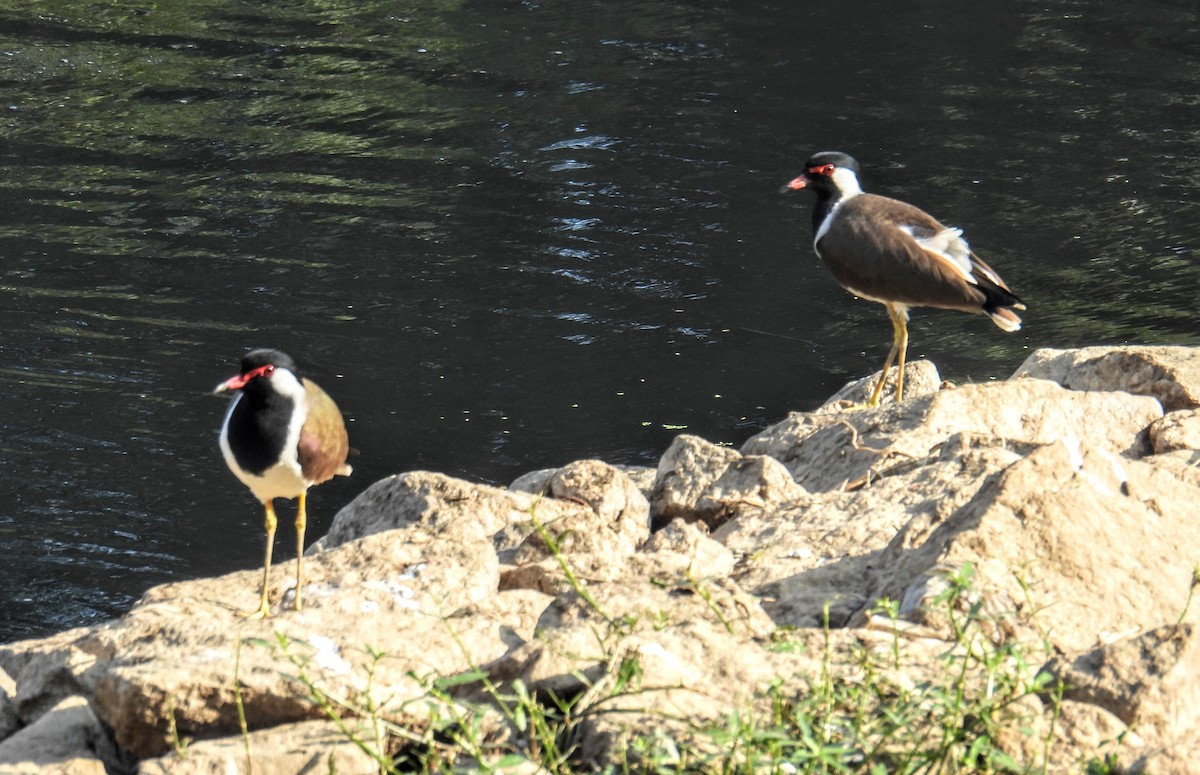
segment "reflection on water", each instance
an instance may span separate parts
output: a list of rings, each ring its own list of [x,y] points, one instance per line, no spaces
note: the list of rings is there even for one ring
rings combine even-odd
[[[206,395],[249,346],[275,345],[293,353],[336,398],[350,420],[356,475],[313,491],[311,534],[320,535],[337,509],[378,477],[419,467],[501,484],[528,470],[589,456],[650,465],[680,428],[734,445],[791,409],[810,408],[844,381],[876,367],[890,336],[880,307],[850,299],[826,276],[808,247],[808,203],[774,196],[811,149],[843,148],[864,162],[867,189],[908,199],[960,227],[1030,304],[1026,330],[1008,337],[968,315],[916,312],[911,355],[932,357],[951,378],[980,380],[1008,374],[1032,347],[1127,342],[1194,342],[1200,134],[1195,121],[1200,64],[1195,8],[1168,0],[1114,6],[1094,0],[984,7],[938,3],[900,8],[797,4],[441,2],[195,2],[78,4],[13,2],[0,12],[0,212],[0,480],[9,496],[0,515],[0,641],[116,616],[153,583],[257,566],[260,511],[224,468],[215,444],[224,403]]]

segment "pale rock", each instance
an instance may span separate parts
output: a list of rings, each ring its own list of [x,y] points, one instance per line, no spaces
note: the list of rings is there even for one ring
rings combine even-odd
[[[1200,410],[1181,410],[1169,412],[1149,426],[1149,438],[1154,454],[1162,454],[1182,450],[1200,450]]]
[[[745,589],[763,598],[763,607],[778,625],[817,627],[828,621],[832,626],[842,626],[874,601],[875,574],[889,564],[883,550],[902,551],[921,545],[938,525],[967,503],[990,476],[1021,458],[1003,446],[987,446],[986,440],[955,437],[929,458],[911,464],[852,492],[828,492],[766,512],[745,514],[716,530],[712,536],[741,558],[735,577]]]
[[[490,598],[473,604],[459,611],[455,618],[483,617],[495,623],[498,638],[509,648],[513,648],[535,638],[537,623],[545,610],[554,599],[552,595],[541,592],[532,586],[516,586],[504,589],[502,580],[502,589]]]
[[[1161,407],[1154,398],[1111,392],[1074,392],[1045,380],[1025,379],[1016,381],[966,385],[874,410],[821,414],[796,414],[754,436],[741,447],[744,455],[768,455],[782,461],[797,481],[812,492],[846,489],[886,475],[893,469],[925,458],[954,434],[983,437],[1025,453],[1034,446],[1066,440],[1134,455],[1145,452],[1144,430],[1163,414]]]
[[[550,481],[562,468],[547,468],[529,472],[520,476],[509,485],[508,490],[527,492],[538,495],[550,495]],[[634,484],[648,501],[650,498],[656,476],[656,470],[650,467],[618,464],[611,466],[625,474]]]
[[[669,623],[657,632],[633,633],[620,643],[625,661],[588,673],[584,698],[596,703],[597,712],[586,714],[579,749],[580,765],[590,771],[642,771],[654,764],[635,753],[650,739],[669,743],[662,754],[681,745],[716,757],[729,752],[728,742],[717,739],[703,728],[724,729],[734,713],[741,719],[770,719],[777,710],[776,697],[785,704],[796,701],[822,683],[822,672],[827,669],[851,682],[861,674],[861,663],[868,659],[876,666],[878,682],[912,687],[914,681],[933,681],[946,645],[939,641],[905,643],[898,667],[892,666],[893,642],[891,635],[864,631],[805,629],[786,632],[779,643],[787,649],[768,649],[762,641],[747,641],[732,636],[712,619],[695,618],[685,622]],[[642,669],[623,687],[621,669],[627,660],[635,660]]]
[[[1200,450],[1174,450],[1169,452],[1159,453],[1146,460],[1162,470],[1170,472],[1184,482],[1200,486]]]
[[[730,448],[717,446],[697,437],[685,434],[676,437],[660,461],[651,500],[651,513],[654,526],[659,527],[679,517],[687,521],[702,521],[712,529],[746,511],[762,511],[790,501],[804,498],[806,491],[794,481],[785,467],[773,458],[760,455],[746,456]]]
[[[1151,346],[1102,346],[1063,350],[1044,348],[1033,352],[1013,375],[1013,379],[1030,377],[1051,380],[1071,390],[1088,391],[1119,391],[1155,397],[1166,411],[1200,408],[1200,348],[1180,346],[1155,345]]]
[[[17,690],[16,681],[5,671],[0,668],[0,742],[7,738],[21,726],[21,721],[18,714],[16,698]]]
[[[542,636],[484,667],[493,682],[505,688],[518,678],[532,691],[565,697],[583,695],[574,707],[582,714],[594,703],[604,711],[589,722],[580,745],[583,765],[608,759],[622,734],[606,721],[611,718],[620,729],[644,732],[675,719],[687,719],[670,728],[686,729],[690,723],[715,720],[768,687],[777,676],[795,673],[799,664],[816,669],[817,659],[797,654],[777,654],[762,649],[757,643],[775,629],[753,599],[727,580],[690,581],[638,576],[620,581],[587,584],[588,600],[572,589],[562,594],[546,610],[537,627]],[[465,686],[459,694],[479,699],[480,689]],[[624,668],[635,663],[638,669],[629,674]]]
[[[1036,616],[1036,632],[1064,653],[1080,653],[1103,635],[1151,627],[1176,619],[1186,604],[1194,564],[1200,555],[1200,534],[1194,528],[1195,504],[1200,502],[1200,486],[1182,480],[1169,469],[1109,452],[1060,443],[1043,446],[986,481],[974,498],[937,526],[920,546],[892,545],[879,557],[870,599],[884,597],[905,602],[906,615],[937,626],[937,613],[926,602],[938,593],[937,577],[947,570],[973,566],[976,589],[993,619],[1027,632],[1029,617]]]
[[[615,465],[614,467],[623,472],[634,484],[646,499],[649,501],[657,476],[657,472],[656,467],[628,465]]]
[[[548,497],[537,501],[530,509],[529,518],[535,529],[528,533],[516,550],[513,560],[517,565],[536,563],[552,554],[547,538],[552,540],[559,553],[566,555],[597,554],[615,561],[633,554],[649,534],[649,505],[639,489],[624,473],[600,461],[587,460],[576,462],[557,470],[546,482]],[[543,504],[562,503],[557,510],[542,509]]]
[[[555,468],[546,468],[527,472],[519,476],[509,484],[507,489],[511,491],[525,492],[537,495],[544,495],[548,493],[549,481],[559,469]]]
[[[554,597],[569,593],[580,583],[616,582],[633,577],[654,578],[664,582],[676,580],[686,583],[701,583],[728,576],[736,562],[731,552],[694,525],[677,520],[648,539],[637,552],[630,555],[615,554],[601,551],[583,552],[531,560],[522,564],[502,567],[500,586],[502,590],[531,590]],[[570,570],[570,577],[563,567],[564,562]]]
[[[1000,725],[995,741],[997,747],[1019,762],[1043,762],[1047,756],[1047,733],[1050,727],[1051,721],[1046,712],[1045,707],[1038,697],[1032,694],[1025,694],[1004,706],[997,714]]]
[[[652,577],[636,577],[619,581],[586,583],[587,599],[574,589],[561,593],[543,612],[536,627],[543,637],[511,652],[487,667],[495,679],[504,680],[521,677],[528,686],[539,689],[568,690],[579,685],[580,677],[603,669],[606,658],[597,640],[609,631],[616,642],[636,632],[660,632],[667,627],[696,625],[701,622],[714,625],[737,640],[767,637],[775,628],[754,599],[728,580],[669,580]]]
[[[426,690],[412,676],[453,673],[492,659],[508,650],[502,623],[483,616],[446,623],[450,616],[495,595],[500,571],[491,541],[483,535],[470,542],[447,540],[415,526],[407,530],[378,533],[306,558],[306,607],[301,613],[285,608],[269,620],[244,620],[238,608],[252,606],[260,572],[248,571],[154,588],[121,620],[84,631],[68,648],[52,638],[46,651],[35,641],[0,646],[0,666],[58,658],[90,698],[93,708],[121,745],[139,757],[159,756],[170,747],[171,734],[166,720],[173,713],[178,735],[200,739],[225,736],[239,729],[234,682],[239,681],[247,722],[252,730],[323,716],[301,685],[288,677],[304,668],[332,694],[354,699],[366,690],[369,671],[374,691],[397,702],[424,696]],[[387,651],[387,657],[376,664],[371,649]]]
[[[16,675],[16,690],[15,701],[17,714],[21,723],[30,724],[65,698],[82,694],[83,688],[75,677],[92,663],[91,657],[65,645],[59,649],[51,649],[43,653],[31,655],[29,659],[13,665]]]
[[[1145,747],[1139,735],[1111,713],[1098,706],[1065,698],[1059,705],[1054,725],[1054,740],[1049,752],[1048,772],[1065,775],[1089,772],[1089,766],[1110,758],[1118,767],[1117,772],[1130,772],[1132,764],[1143,756]]]
[[[632,558],[628,555],[609,555],[602,552],[581,552],[568,555],[545,556],[543,552],[531,553],[533,558],[515,565],[502,565],[499,587],[501,591],[511,591],[526,590],[553,597],[566,592],[572,587],[572,581],[563,572],[563,564],[567,564],[575,578],[589,581],[615,581],[626,575],[626,567]]]
[[[869,400],[883,371],[879,370],[869,376],[850,381],[839,390],[815,411],[819,413],[840,412],[850,406],[862,406]],[[941,389],[943,382],[935,365],[930,361],[923,359],[906,363],[904,372],[905,378],[905,400],[932,394]],[[895,382],[898,371],[894,367],[889,370],[888,380],[880,397],[880,406],[895,403]]]
[[[419,471],[390,476],[373,484],[336,514],[327,534],[309,549],[310,553],[332,548],[371,534],[418,524],[431,532],[443,535],[462,530],[494,536],[512,526],[529,524],[531,511],[536,505],[544,521],[564,512],[564,502],[539,497],[530,493],[514,491],[469,482],[440,474]]]
[[[723,544],[715,540],[695,524],[677,518],[651,536],[643,546],[640,554],[649,557],[649,564],[664,568],[672,563],[664,558],[669,555],[681,558],[677,571],[694,573],[697,577],[712,578],[726,577],[733,573],[736,563],[733,553]]]
[[[509,489],[557,499],[562,499],[588,506],[599,515],[613,522],[618,521],[626,511],[633,511],[635,515],[644,515],[648,513],[646,498],[630,476],[617,467],[598,460],[580,460],[556,469],[548,469],[536,472],[532,476],[519,478]]]
[[[39,773],[47,775],[103,775],[109,770],[120,771],[125,763],[83,696],[72,696],[60,700],[55,706],[39,716],[35,722],[0,742],[0,772],[13,775],[20,773]]]
[[[1131,775],[1194,775],[1197,771],[1197,763],[1200,759],[1200,746],[1194,738],[1183,744],[1166,748],[1158,748],[1147,751],[1124,770]]]
[[[189,743],[182,751],[176,750],[161,757],[143,760],[137,770],[138,775],[261,775],[294,775],[298,773],[336,773],[340,775],[378,775],[379,764],[362,750],[331,721],[320,720],[290,724],[250,732],[245,738],[239,735]],[[367,722],[351,719],[346,720],[348,730],[373,747],[374,738]]]
[[[1047,669],[1066,685],[1065,698],[1092,704],[1107,710],[1138,731],[1147,744],[1154,748],[1179,750],[1187,748],[1200,750],[1196,729],[1200,716],[1200,682],[1195,678],[1200,672],[1200,636],[1193,624],[1170,624],[1099,646],[1074,658],[1060,657],[1052,661]]]

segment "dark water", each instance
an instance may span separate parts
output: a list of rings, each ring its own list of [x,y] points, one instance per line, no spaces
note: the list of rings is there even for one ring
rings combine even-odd
[[[336,510],[381,476],[421,467],[501,485],[526,471],[596,455],[612,462],[651,464],[681,429],[734,445],[792,409],[812,408],[844,381],[878,367],[891,336],[883,310],[838,290],[810,252],[808,201],[775,194],[812,149],[839,148],[861,159],[867,189],[911,200],[957,226],[1029,303],[1026,330],[1007,336],[982,318],[928,310],[914,315],[911,357],[930,356],[951,379],[1006,377],[1033,347],[1113,343],[1200,343],[1195,316],[1200,282],[1200,21],[1194,0],[1113,3],[1096,0],[997,3],[467,2],[6,2],[0,12],[0,510],[0,641],[119,616],[149,585],[256,566],[261,550],[259,507],[223,467],[215,442],[225,403],[206,395],[250,345],[287,349],[336,397],[350,420],[356,475],[313,491],[310,536],[322,534]]]

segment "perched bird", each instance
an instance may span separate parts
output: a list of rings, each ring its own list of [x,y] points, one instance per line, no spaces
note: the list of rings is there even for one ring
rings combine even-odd
[[[247,617],[269,617],[268,584],[277,520],[273,504],[275,498],[298,498],[295,609],[302,609],[302,560],[306,522],[306,496],[308,488],[339,475],[350,475],[351,467],[345,463],[349,452],[347,432],[338,406],[318,385],[300,375],[293,359],[279,350],[261,349],[249,352],[242,358],[239,373],[217,386],[214,393],[235,393],[221,429],[219,444],[229,469],[249,488],[265,509],[266,544],[260,606]]]
[[[809,187],[818,195],[813,214],[814,249],[841,286],[856,296],[884,304],[894,326],[893,344],[867,406],[877,406],[891,363],[899,356],[895,400],[903,399],[903,376],[908,338],[907,325],[909,307],[934,307],[988,315],[997,326],[1010,333],[1021,329],[1021,320],[1012,310],[1025,310],[1025,304],[1011,292],[999,275],[973,253],[958,228],[947,227],[919,208],[898,200],[862,192],[858,177],[860,166],[849,154],[821,151],[806,161],[803,172],[780,189],[784,193]]]

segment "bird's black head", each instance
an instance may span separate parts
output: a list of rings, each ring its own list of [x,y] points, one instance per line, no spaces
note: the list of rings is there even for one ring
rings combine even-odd
[[[816,190],[818,194],[851,193],[850,189],[854,189],[853,193],[858,193],[857,177],[861,167],[854,158],[842,152],[827,151],[814,154],[806,161],[803,172],[781,188],[781,193],[808,188]]]
[[[241,359],[239,373],[219,385],[214,392],[219,393],[226,393],[244,389],[258,378],[270,378],[276,370],[285,369],[297,375],[297,366],[291,357],[281,351],[272,349],[258,349],[249,352]]]
[[[269,365],[290,370],[296,373],[297,367],[293,359],[284,352],[273,349],[256,349],[245,354],[240,363],[240,372],[244,374],[250,371]]]

